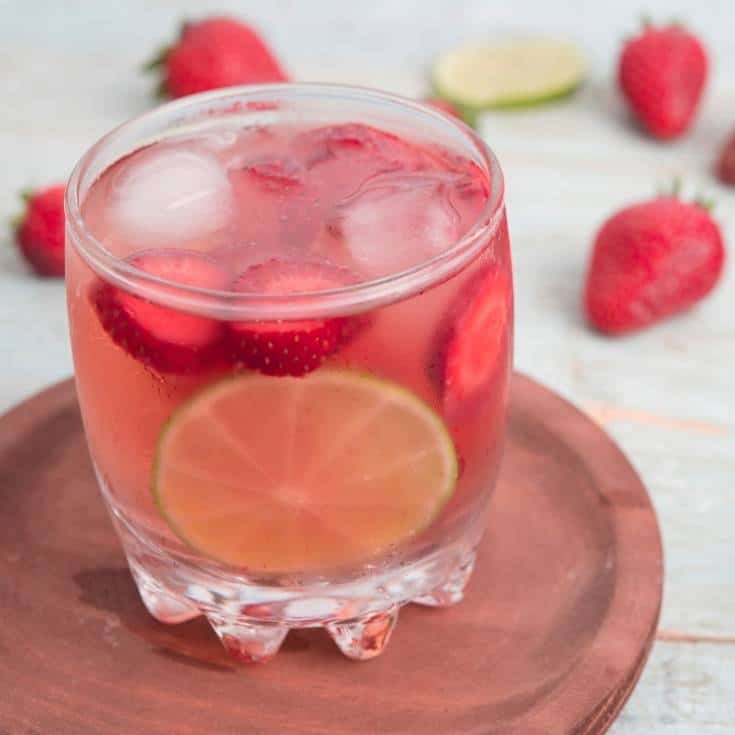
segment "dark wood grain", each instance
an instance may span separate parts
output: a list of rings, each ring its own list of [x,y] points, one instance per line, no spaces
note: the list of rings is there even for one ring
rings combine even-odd
[[[346,660],[321,631],[294,631],[272,663],[255,667],[235,667],[202,619],[171,628],[153,621],[140,603],[95,486],[71,381],[45,390],[0,419],[0,730],[11,735],[130,735],[272,735],[406,735],[424,733],[463,735],[596,735],[606,731],[630,693],[645,662],[658,617],[662,580],[662,554],[656,519],[643,485],[619,450],[598,427],[555,394],[524,377],[515,376],[508,447],[488,529],[464,603],[445,611],[406,607],[388,649],[380,658],[362,665]]]

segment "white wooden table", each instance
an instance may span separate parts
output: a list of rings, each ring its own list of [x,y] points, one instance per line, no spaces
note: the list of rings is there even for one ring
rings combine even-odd
[[[676,175],[683,174],[691,190],[700,188],[718,199],[716,213],[735,249],[735,190],[720,189],[708,174],[715,147],[735,121],[735,45],[732,40],[731,0],[700,2],[655,0],[645,3],[654,13],[691,19],[705,33],[717,55],[716,76],[695,130],[684,140],[668,147],[645,140],[628,125],[610,82],[612,58],[620,38],[634,27],[639,5],[633,0],[590,11],[588,3],[548,4],[539,0],[518,0],[505,4],[468,0],[460,13],[452,0],[372,1],[362,9],[334,0],[317,3],[281,2],[58,2],[53,0],[0,0],[0,221],[17,211],[15,192],[23,187],[65,177],[85,148],[107,129],[150,106],[149,82],[137,75],[137,65],[156,43],[168,37],[178,18],[228,8],[260,23],[299,78],[362,83],[417,95],[425,88],[424,70],[435,50],[470,34],[524,27],[573,34],[588,46],[594,72],[590,83],[572,101],[540,110],[489,115],[480,128],[504,164],[517,280],[517,366],[559,391],[597,418],[621,444],[645,479],[660,516],[666,553],[666,591],[661,627],[648,668],[613,731],[614,735],[720,735],[735,732],[735,271],[731,264],[717,292],[701,308],[656,329],[621,341],[601,338],[587,331],[580,316],[579,294],[590,241],[596,227],[614,208],[649,195]],[[0,411],[71,371],[62,283],[34,280],[1,234],[0,255]]]

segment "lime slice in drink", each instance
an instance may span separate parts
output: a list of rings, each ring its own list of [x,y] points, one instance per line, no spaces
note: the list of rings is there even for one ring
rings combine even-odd
[[[561,97],[574,91],[583,81],[586,71],[585,57],[574,43],[543,37],[537,37],[484,44],[464,45],[447,52],[436,61],[433,70],[433,81],[437,94],[461,108],[465,117],[473,117],[479,112],[487,109],[533,105]]]
[[[382,553],[426,528],[452,495],[458,473],[454,445],[441,418],[419,398],[401,386],[357,372],[323,369],[301,378],[248,374],[223,380],[206,388],[177,410],[160,436],[153,481],[156,503],[172,528],[186,543],[212,558],[259,572],[294,571],[346,564]]]

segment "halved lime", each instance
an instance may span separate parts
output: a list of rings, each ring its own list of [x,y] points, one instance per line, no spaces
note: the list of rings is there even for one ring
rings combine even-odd
[[[259,571],[294,571],[346,564],[378,554],[425,529],[452,495],[458,473],[453,442],[441,418],[421,399],[399,385],[357,372],[322,369],[300,379],[249,374],[223,380],[202,390],[176,412],[160,436],[152,486],[158,506],[174,531],[191,546],[217,560]]]
[[[485,109],[533,105],[569,94],[581,84],[586,74],[586,62],[578,46],[571,42],[543,37],[534,37],[493,43],[464,45],[447,52],[436,61],[433,71],[433,81],[437,94],[458,106],[470,117]]]

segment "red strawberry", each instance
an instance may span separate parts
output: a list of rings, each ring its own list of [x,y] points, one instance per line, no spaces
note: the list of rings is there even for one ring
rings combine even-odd
[[[426,165],[426,156],[422,148],[410,143],[396,134],[359,123],[342,123],[309,130],[297,137],[297,145],[302,151],[308,168],[327,163],[335,164],[353,170],[357,158],[368,157],[372,160],[377,159],[389,164],[400,164],[403,169],[421,168]]]
[[[224,324],[217,320],[179,311],[157,304],[107,283],[99,282],[93,290],[92,299],[103,327],[116,343],[133,357],[149,367],[161,372],[183,374],[195,372],[213,364],[221,353],[222,341],[225,331]],[[151,250],[133,257],[129,262],[142,272],[179,284],[217,290],[227,288],[228,274],[213,261],[198,252],[181,250]],[[164,299],[168,293],[176,292],[176,286],[158,286],[156,290]]]
[[[449,115],[462,120],[462,115],[455,105],[441,98],[425,98],[424,103]]]
[[[477,273],[462,290],[452,310],[448,326],[440,335],[439,381],[445,408],[450,415],[458,413],[460,409],[473,406],[482,395],[482,391],[489,384],[498,365],[506,335],[511,307],[509,278],[495,267],[488,267]]]
[[[708,67],[706,51],[699,39],[679,25],[673,24],[665,27],[645,26],[642,33],[625,44],[619,63],[618,77],[620,86],[634,114],[653,136],[663,139],[670,139],[679,136],[688,128],[694,117],[706,82]]]
[[[586,281],[585,304],[588,319],[599,331],[610,334],[620,334],[637,330],[690,307],[709,293],[719,279],[724,263],[724,245],[720,229],[703,205],[682,202],[674,196],[664,196],[623,209],[606,221],[597,235]]]
[[[28,194],[23,197],[26,202],[26,210],[18,219],[15,226],[16,240],[21,251],[36,273],[43,276],[64,276],[64,231],[65,227],[64,206],[65,185],[60,184]]]
[[[232,322],[229,326],[235,359],[251,369],[256,369],[268,375],[286,375],[301,376],[319,367],[323,361],[340,347],[348,336],[351,320],[347,318],[332,318],[289,321]],[[236,291],[267,295],[310,292],[337,288],[354,282],[354,278],[348,270],[324,264],[283,262],[274,259],[251,267],[238,278],[234,286]]]
[[[274,55],[253,28],[232,18],[214,17],[197,22],[185,24],[177,41],[159,54],[146,66],[147,70],[157,70],[160,66],[162,73],[160,92],[172,97],[179,97],[199,92],[237,85],[288,81],[288,77]]]
[[[716,173],[721,182],[727,185],[735,185],[735,132],[726,140],[716,166]]]
[[[274,157],[270,157],[249,162],[245,162],[241,168],[237,171],[241,172],[257,181],[262,188],[280,194],[285,193],[303,186],[303,173],[297,163],[291,160]]]

